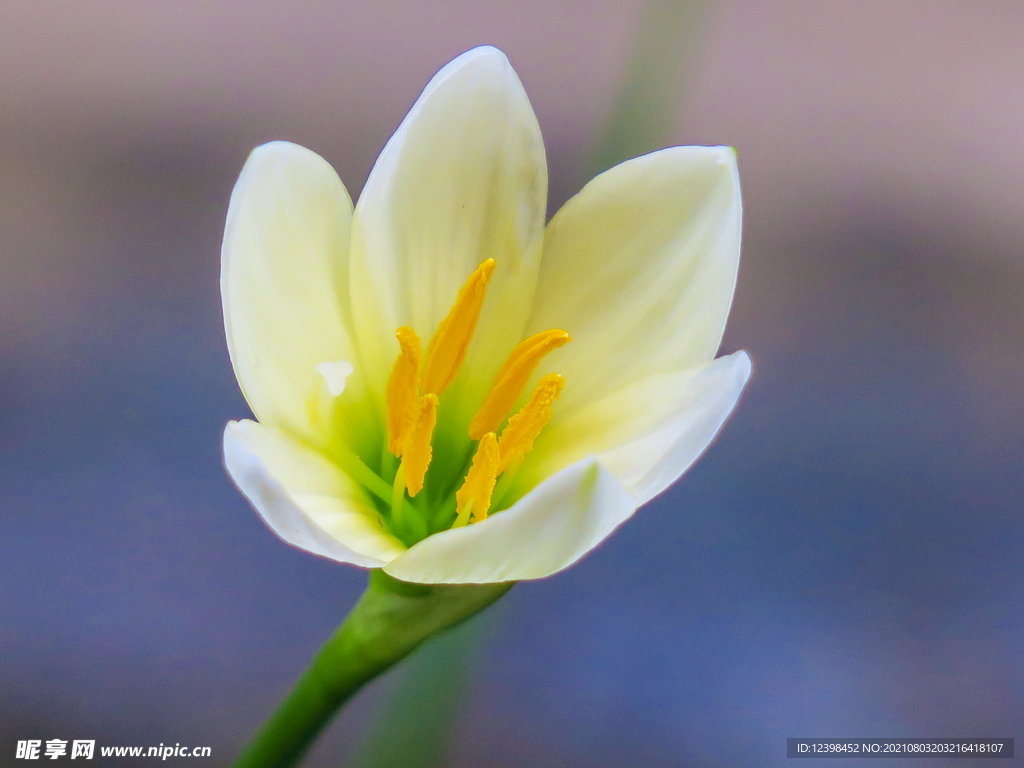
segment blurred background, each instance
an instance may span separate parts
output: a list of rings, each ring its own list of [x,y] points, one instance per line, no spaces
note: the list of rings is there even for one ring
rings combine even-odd
[[[743,267],[723,351],[749,350],[756,373],[738,411],[699,466],[579,565],[548,580],[518,585],[455,652],[473,658],[462,695],[429,706],[449,708],[455,725],[443,764],[462,767],[784,766],[786,737],[1024,736],[1024,559],[1022,511],[1024,436],[1024,4],[1010,0],[776,0],[728,0],[686,8],[675,30],[658,7],[631,0],[298,2],[39,0],[4,3],[0,39],[0,765],[12,764],[16,739],[95,739],[103,745],[211,745],[210,766],[226,766],[361,592],[365,573],[283,546],[259,521],[223,473],[218,449],[224,422],[248,415],[228,363],[218,305],[218,248],[229,192],[249,149],[269,139],[291,139],[327,157],[355,197],[379,151],[432,73],[462,50],[488,42],[506,51],[530,95],[546,139],[554,210],[609,156],[669,144],[729,144],[738,148],[746,216]],[[308,758],[308,766],[344,766],[402,683],[402,669],[369,688],[333,725]],[[640,72],[658,72],[657,110],[634,98],[634,146],[615,144],[616,118]]]

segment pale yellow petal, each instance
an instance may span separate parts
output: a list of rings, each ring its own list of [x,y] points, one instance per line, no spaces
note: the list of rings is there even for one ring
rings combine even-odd
[[[635,510],[637,503],[593,457],[577,463],[548,479],[508,509],[491,515],[480,522],[435,534],[418,543],[384,567],[385,571],[400,580],[424,583],[490,583],[542,578],[568,567],[600,543]]]
[[[738,352],[694,369],[653,375],[632,384],[563,418],[556,418],[541,434],[531,461],[524,466],[516,480],[524,488],[588,455],[596,455],[601,464],[642,504],[662,492],[690,467],[708,447],[734,408],[750,375],[750,361],[745,352]]]
[[[520,341],[535,283],[545,214],[547,177],[543,145],[536,119],[519,80],[501,51],[484,45],[458,57],[433,78],[377,160],[357,203],[354,224],[351,297],[362,361],[371,379],[384,382],[394,356],[393,329],[406,324],[427,340],[452,307],[461,286],[485,259],[494,258],[496,266],[474,339],[463,370],[478,378],[477,387],[485,388],[507,353]],[[461,400],[457,390],[451,401]]]
[[[377,514],[360,489],[339,468],[318,452],[290,438],[279,430],[248,420],[229,422],[225,430],[223,444],[225,464],[231,477],[271,530],[288,543],[317,555],[365,567],[382,567],[406,549],[399,541],[383,530]]]
[[[347,296],[347,270],[352,203],[339,178],[329,164],[310,150],[285,142],[271,142],[252,151],[231,195],[222,250],[221,290],[228,347],[238,381],[253,412],[260,421],[322,443],[333,428],[334,398],[322,373],[323,363],[354,362],[355,355],[343,319],[340,297]]]
[[[551,354],[540,371],[553,370],[565,375],[567,384],[560,406],[567,413],[647,376],[694,367],[713,359],[720,342],[735,287],[740,245],[741,207],[734,151],[725,147],[674,147],[628,161],[596,177],[553,218],[546,231],[543,262],[529,328],[533,332],[553,327],[566,329],[575,341]]]

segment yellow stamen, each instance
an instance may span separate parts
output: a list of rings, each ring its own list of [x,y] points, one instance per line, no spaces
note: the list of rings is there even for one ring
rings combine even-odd
[[[454,305],[449,313],[436,330],[429,344],[423,369],[423,389],[425,393],[440,395],[454,380],[465,357],[479,318],[487,287],[495,267],[494,259],[486,259],[470,276],[459,292]]]
[[[504,471],[511,464],[522,457],[532,449],[535,440],[552,415],[552,404],[559,396],[566,382],[560,374],[554,373],[543,376],[527,402],[519,412],[510,418],[506,427],[502,432],[498,445],[500,454],[499,473]]]
[[[565,330],[552,329],[534,335],[521,342],[512,352],[496,376],[494,382],[483,403],[470,424],[469,435],[474,440],[480,439],[483,434],[496,430],[518,400],[540,360],[551,351],[569,342],[572,338]]]
[[[456,507],[458,514],[454,527],[486,518],[498,473],[499,455],[496,436],[492,431],[482,437],[463,485],[456,494]]]
[[[396,456],[401,456],[404,443],[415,420],[417,411],[418,383],[421,358],[421,343],[417,334],[410,327],[404,326],[397,329],[396,334],[400,347],[400,352],[395,361],[386,389],[386,414],[388,438],[388,450]]]
[[[425,475],[432,457],[431,438],[436,422],[436,410],[439,399],[433,394],[426,394],[417,400],[415,419],[409,431],[403,447],[403,460],[400,470],[410,497],[416,496],[423,487]]]

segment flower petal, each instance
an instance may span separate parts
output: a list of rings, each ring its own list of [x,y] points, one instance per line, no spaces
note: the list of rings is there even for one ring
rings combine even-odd
[[[244,395],[258,420],[320,442],[333,421],[334,401],[317,366],[324,362],[351,361],[355,356],[343,320],[338,296],[347,295],[347,267],[352,203],[343,185],[329,164],[313,152],[288,142],[272,142],[253,150],[232,192],[223,242],[221,284],[224,317],[231,360]]]
[[[563,207],[548,225],[530,332],[556,327],[566,329],[575,340],[550,356],[538,374],[557,369],[568,381],[560,408],[569,412],[649,375],[695,367],[712,359],[719,345],[735,287],[740,245],[741,205],[734,151],[723,147],[673,147],[627,161],[598,176]]]
[[[364,567],[381,567],[406,550],[402,544],[381,529],[376,511],[367,502],[358,488],[340,469],[320,453],[297,442],[278,430],[249,420],[229,422],[225,430],[223,446],[225,465],[231,477],[271,530],[288,543],[317,555]]]
[[[650,376],[577,411],[566,418],[554,420],[541,436],[531,462],[525,465],[517,478],[517,485],[525,488],[587,455],[596,455],[601,464],[642,504],[664,491],[694,463],[710,444],[734,408],[751,373],[750,359],[745,352],[737,352],[695,369]]]
[[[364,187],[355,211],[352,262],[352,310],[363,362],[377,382],[383,382],[398,351],[393,334],[398,326],[409,325],[426,340],[449,311],[465,279],[488,257],[497,261],[476,335],[464,368],[481,380],[477,386],[485,388],[507,353],[520,341],[535,284],[545,215],[547,178],[543,144],[536,119],[521,84],[502,52],[486,45],[467,52],[447,65],[433,78],[381,154]]]
[[[568,567],[601,542],[636,510],[636,501],[592,456],[565,469],[539,485],[510,508],[471,525],[438,533],[418,543],[385,567],[386,572],[398,579],[423,583],[488,583],[541,578]]]

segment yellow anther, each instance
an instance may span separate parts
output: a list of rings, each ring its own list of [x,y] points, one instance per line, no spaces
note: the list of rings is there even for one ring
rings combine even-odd
[[[411,328],[404,326],[397,329],[396,334],[400,347],[400,352],[395,361],[386,389],[386,413],[388,440],[388,450],[396,456],[401,456],[404,443],[415,420],[417,411],[418,383],[421,358],[421,343],[419,337]]]
[[[531,336],[516,346],[498,373],[483,403],[470,424],[469,435],[474,440],[480,439],[483,434],[496,430],[511,410],[522,393],[539,361],[551,351],[569,342],[572,338],[565,330],[551,329]]]
[[[527,402],[519,412],[510,418],[506,427],[502,432],[498,445],[500,454],[499,473],[530,451],[536,438],[552,416],[552,404],[559,396],[566,382],[560,374],[554,373],[543,376]]]
[[[415,418],[404,443],[401,470],[408,493],[412,497],[422,490],[425,475],[432,457],[431,438],[436,422],[436,410],[439,399],[433,394],[426,394],[417,400]]]
[[[499,451],[495,434],[491,431],[481,438],[471,466],[461,488],[456,494],[456,507],[458,516],[454,527],[486,518],[498,472],[499,460]]]
[[[465,357],[477,324],[489,281],[495,268],[495,261],[487,258],[470,276],[459,292],[454,305],[445,319],[441,321],[429,343],[423,370],[423,389],[425,393],[440,395],[454,380]]]

